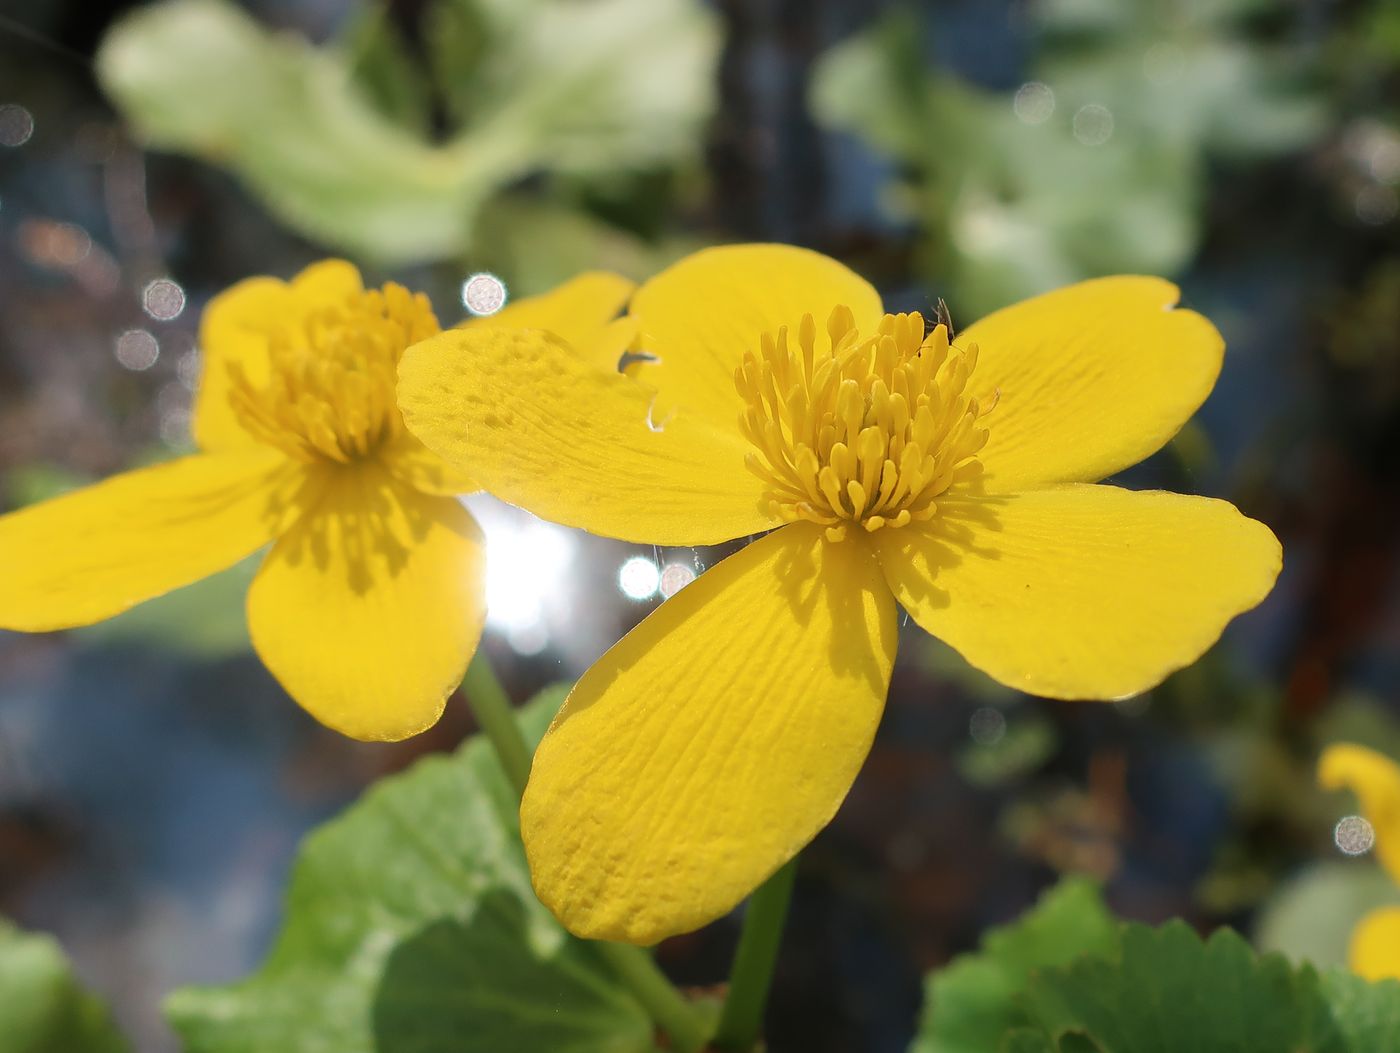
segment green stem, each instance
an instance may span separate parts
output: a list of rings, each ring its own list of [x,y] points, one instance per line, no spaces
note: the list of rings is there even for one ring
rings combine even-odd
[[[672,1047],[679,1053],[698,1053],[706,1046],[706,1030],[688,1002],[675,988],[655,963],[649,952],[641,948],[621,943],[597,942],[594,946],[662,1030],[670,1037]]]
[[[657,1025],[668,1034],[677,1053],[700,1053],[706,1042],[706,1029],[689,1003],[674,987],[645,950],[631,945],[595,941],[594,946],[645,1009]],[[521,732],[511,703],[483,650],[479,649],[469,666],[462,687],[468,702],[518,795],[523,794],[530,770],[532,754]]]
[[[740,938],[730,975],[729,989],[713,1044],[717,1049],[739,1053],[750,1053],[761,1037],[764,1014],[796,872],[797,861],[795,857],[776,872],[754,892],[747,907]]]
[[[462,687],[467,700],[483,732],[490,741],[504,771],[518,795],[523,794],[530,770],[532,754],[519,728],[514,710],[483,649],[479,649],[469,665]]]

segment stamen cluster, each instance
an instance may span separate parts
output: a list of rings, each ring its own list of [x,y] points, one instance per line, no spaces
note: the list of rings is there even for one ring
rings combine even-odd
[[[255,383],[242,363],[230,363],[232,405],[241,423],[252,434],[306,463],[326,459],[345,464],[368,456],[404,429],[395,396],[398,361],[407,347],[441,331],[427,298],[392,282],[379,289],[353,294],[341,304],[310,313],[299,325],[284,328],[268,336],[269,368],[265,383]]]
[[[739,426],[757,449],[746,457],[747,467],[770,486],[765,495],[770,511],[785,522],[803,520],[825,526],[829,540],[842,541],[853,522],[870,531],[928,520],[937,513],[935,498],[953,484],[981,471],[976,459],[989,434],[981,419],[994,407],[995,399],[985,406],[965,392],[979,354],[975,343],[964,348],[950,346],[947,327],[940,323],[926,337],[924,319],[917,313],[883,316],[876,333],[862,340],[848,307],[834,309],[820,337],[812,316],[804,316],[794,339],[786,327],[762,335],[757,353],[747,352],[734,378],[744,404]]]

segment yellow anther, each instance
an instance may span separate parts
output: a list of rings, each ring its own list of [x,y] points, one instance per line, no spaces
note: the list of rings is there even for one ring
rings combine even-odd
[[[395,396],[398,360],[409,346],[440,331],[427,298],[391,282],[381,289],[353,294],[342,303],[310,314],[302,323],[274,333],[268,340],[269,374],[266,383],[254,384],[240,364],[230,364],[232,406],[241,423],[251,434],[304,462],[323,460],[348,463],[368,456],[404,429]]]
[[[852,521],[870,532],[929,520],[937,511],[935,498],[954,483],[974,479],[981,472],[976,457],[989,437],[983,419],[995,405],[995,397],[978,402],[966,390],[977,359],[977,346],[954,347],[941,323],[926,336],[920,314],[886,315],[873,333],[863,339],[855,330],[852,311],[841,305],[827,319],[824,341],[811,315],[803,317],[793,338],[786,328],[759,335],[757,351],[746,354],[734,377],[742,403],[739,425],[756,449],[745,462],[767,485],[766,506],[785,523],[803,520],[824,526],[829,540],[843,540]]]

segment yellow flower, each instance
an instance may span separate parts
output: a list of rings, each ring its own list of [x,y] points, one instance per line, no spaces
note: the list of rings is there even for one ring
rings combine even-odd
[[[405,431],[394,397],[397,363],[406,346],[440,331],[427,300],[395,284],[367,291],[353,265],[331,260],[308,268],[289,283],[262,277],[243,281],[210,302],[199,335],[206,362],[193,415],[198,454],[123,475],[0,518],[0,629],[44,631],[89,624],[215,572],[274,542],[247,595],[251,639],[262,660],[293,697],[321,722],[357,739],[395,740],[418,733],[435,723],[476,647],[483,623],[484,556],[478,527],[454,495],[477,488],[463,473],[444,464]],[[629,283],[609,275],[586,275],[550,295],[512,305],[490,324],[555,325],[571,339],[592,342],[632,291]]]
[[[1400,764],[1377,752],[1357,745],[1338,744],[1326,748],[1319,761],[1318,776],[1320,784],[1327,789],[1349,789],[1357,796],[1363,814],[1374,831],[1376,856],[1387,873],[1400,885]],[[1349,949],[1349,965],[1352,970],[1368,980],[1400,977],[1400,906],[1378,908],[1366,915],[1353,932]]]
[[[1173,307],[1178,290],[1157,278],[1123,277],[1087,282],[998,312],[949,340],[916,315],[886,316],[872,286],[833,260],[798,248],[756,245],[703,250],[660,274],[634,294],[628,316],[659,360],[619,373],[587,364],[551,333],[504,330],[444,333],[411,348],[400,365],[400,401],[409,429],[450,463],[474,465],[483,488],[546,518],[629,541],[684,546],[713,544],[772,530],[664,603],[582,677],[537,752],[521,816],[537,893],[578,934],[644,943],[697,927],[724,913],[814,836],[839,807],[868,751],[885,701],[898,638],[898,607],[995,679],[1028,692],[1062,698],[1117,698],[1147,689],[1209,648],[1229,619],[1264,598],[1280,569],[1280,547],[1270,531],[1221,501],[1087,484],[1145,458],[1169,439],[1209,393],[1220,367],[1222,339],[1203,317]]]

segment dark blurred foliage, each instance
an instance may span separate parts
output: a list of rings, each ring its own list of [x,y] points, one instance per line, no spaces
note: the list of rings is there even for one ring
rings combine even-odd
[[[1400,16],[1387,1],[1143,4],[1115,8],[1201,17],[1170,32],[1260,63],[1284,48],[1307,64],[1285,89],[1323,117],[1308,133],[1264,151],[1232,151],[1228,124],[1190,141],[1189,246],[1176,272],[1186,302],[1218,323],[1230,346],[1217,392],[1181,438],[1119,482],[1228,497],[1281,535],[1287,565],[1276,592],[1200,663],[1147,696],[1111,706],[1046,703],[997,689],[910,627],[875,750],[840,816],[805,854],[770,1018],[770,1049],[902,1051],[912,1033],[922,972],[973,945],[982,929],[1018,914],[1060,871],[1085,871],[1105,880],[1111,904],[1127,916],[1252,927],[1264,908],[1268,943],[1324,954],[1345,932],[1307,932],[1307,907],[1280,912],[1276,893],[1332,855],[1331,826],[1346,804],[1313,791],[1311,767],[1320,743],[1343,737],[1400,748]],[[277,921],[279,890],[297,838],[375,779],[472,730],[460,704],[427,736],[396,746],[359,746],[317,726],[281,694],[240,637],[242,570],[104,629],[47,637],[0,636],[0,912],[57,935],[146,1050],[171,1049],[158,1001],[175,984],[235,978],[255,964]],[[276,223],[235,178],[201,162],[141,149],[94,85],[92,54],[121,5],[52,1],[0,7],[0,105],[22,105],[34,120],[32,136],[0,152],[0,503],[11,506],[183,447],[198,316],[211,294],[249,273],[288,274],[325,251]],[[818,0],[720,0],[724,37],[716,112],[696,171],[680,166],[612,187],[527,177],[516,186],[654,247],[666,240],[788,240],[843,257],[880,285],[893,309],[926,309],[937,296],[968,287],[972,256],[939,226],[955,213],[944,178],[963,174],[951,139],[932,126],[917,157],[866,135],[820,128],[808,104],[813,72],[832,45],[882,24],[892,5]],[[1159,44],[1152,20],[1098,24],[1102,3],[929,2],[902,10],[908,92],[942,77],[1004,117],[1031,71],[1093,72],[1108,48]],[[572,586],[590,613],[538,654],[517,654],[499,632],[487,642],[516,698],[580,670],[644,611],[613,586],[626,547],[582,538]],[[682,981],[707,986],[723,975],[737,930],[730,921],[664,946],[663,963]],[[323,40],[344,29],[351,12],[343,0],[303,0],[254,12]],[[188,303],[166,322],[142,313],[143,289],[166,275],[179,280]],[[408,273],[443,308],[475,257]],[[113,349],[129,330],[149,331],[160,351],[148,369],[124,368]],[[1046,28],[1045,13],[1091,18],[1093,48],[1079,53]],[[412,55],[425,3],[390,5]],[[1035,195],[1081,195],[1052,181]]]

